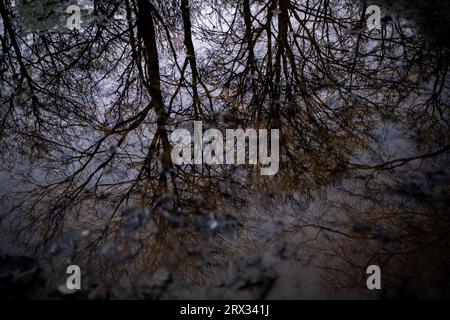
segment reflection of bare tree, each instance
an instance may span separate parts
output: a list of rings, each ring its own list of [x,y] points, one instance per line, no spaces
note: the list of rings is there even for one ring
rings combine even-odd
[[[82,33],[21,34],[15,22],[13,3],[1,0],[0,7],[4,33],[1,37],[1,125],[2,167],[14,173],[15,186],[2,193],[2,204],[12,212],[2,222],[13,227],[14,240],[38,251],[56,242],[70,230],[77,230],[71,258],[89,261],[90,268],[113,278],[127,272],[133,277],[163,265],[183,271],[193,280],[206,279],[210,270],[226,265],[227,257],[252,248],[251,240],[237,249],[222,233],[243,229],[246,240],[253,237],[248,215],[227,216],[255,202],[254,191],[262,189],[268,204],[277,208],[280,197],[312,198],[322,187],[345,182],[341,198],[329,199],[333,214],[318,216],[307,212],[286,229],[300,247],[308,251],[326,252],[320,267],[338,273],[339,287],[361,283],[365,265],[373,261],[385,264],[392,275],[406,269],[409,277],[417,277],[418,269],[403,267],[426,257],[437,258],[447,247],[448,224],[444,196],[433,202],[438,208],[420,202],[420,194],[409,194],[405,206],[402,182],[412,179],[410,165],[438,161],[448,154],[448,63],[445,50],[430,50],[402,20],[384,25],[381,33],[364,31],[364,8],[350,1],[250,1],[205,1],[200,5],[194,1],[159,3],[149,0],[95,1],[95,13],[109,17],[106,25],[93,20]],[[279,128],[282,136],[281,172],[273,179],[261,179],[249,168],[174,166],[171,161],[170,131],[190,120],[200,120],[223,129],[232,127]],[[389,141],[380,140],[379,124],[392,126],[407,133],[405,139],[414,143],[406,156],[388,151]],[[111,275],[110,263],[119,265]]]

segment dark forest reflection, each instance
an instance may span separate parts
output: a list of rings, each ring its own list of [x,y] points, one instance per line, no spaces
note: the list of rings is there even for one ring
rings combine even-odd
[[[129,0],[123,1],[94,1],[94,14],[109,19],[91,19],[82,32],[37,32],[23,27],[14,1],[0,1],[2,24],[0,62],[1,232],[16,251],[36,258],[43,269],[50,292],[64,281],[66,264],[76,263],[83,269],[86,294],[89,298],[123,297],[146,298],[314,298],[339,297],[378,298],[448,296],[450,263],[449,106],[449,49],[435,48],[424,39],[411,20],[385,17],[382,31],[367,31],[363,5],[353,1],[251,1],[172,1]],[[276,177],[259,176],[259,169],[252,166],[173,166],[171,159],[170,133],[181,126],[191,130],[194,119],[214,128],[280,128],[280,169]],[[383,292],[369,293],[365,288],[365,268],[374,263],[383,268]]]

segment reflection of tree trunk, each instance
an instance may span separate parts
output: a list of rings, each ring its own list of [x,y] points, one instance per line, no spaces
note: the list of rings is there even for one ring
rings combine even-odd
[[[252,76],[246,80],[250,84],[253,96],[250,105],[256,104],[257,105],[259,104],[257,94],[256,69],[256,65],[254,49],[255,43],[253,31],[252,18],[250,0],[244,0],[243,6],[243,10],[245,26],[245,40],[247,44],[248,55],[246,68],[245,70],[246,74],[250,74]],[[256,120],[257,124],[255,125],[259,128],[261,120],[261,111],[257,108],[255,111]]]
[[[248,50],[248,66],[247,66],[250,70],[250,74],[254,75],[255,71],[254,45],[252,27],[250,2],[248,1],[250,0],[244,0],[243,7],[245,27],[245,37],[247,42]],[[256,83],[255,82],[253,78],[252,80],[252,84]]]
[[[273,17],[273,11],[276,7],[277,4],[274,0],[268,8],[267,19],[265,29],[267,36],[267,71],[266,71],[268,82],[268,87],[270,98],[270,115],[268,118],[273,114],[275,97],[273,90],[273,49],[272,40],[271,21]]]
[[[163,150],[162,163],[162,173],[160,176],[161,193],[167,191],[167,174],[172,165],[171,158],[171,145],[170,145],[166,128],[167,114],[164,107],[161,90],[158,50],[157,45],[155,28],[152,13],[151,14],[152,8],[148,0],[138,0],[138,12],[137,23],[139,35],[143,40],[145,49],[147,64],[147,75],[149,82],[147,85],[148,90],[152,99],[151,103],[155,110],[157,118],[157,123],[160,141],[161,141]]]
[[[279,31],[278,40],[281,52],[282,52],[287,48],[288,44],[287,38],[289,19],[288,9],[289,7],[289,0],[280,0],[279,3],[278,27],[278,33]]]
[[[197,87],[199,80],[199,75],[196,62],[196,58],[195,51],[192,39],[192,28],[190,16],[190,7],[189,0],[181,0],[181,7],[183,23],[184,31],[184,42],[186,49],[187,58],[190,64],[192,75],[193,104],[194,112],[194,118],[198,120],[198,116],[201,112],[200,101],[198,92]]]
[[[24,63],[22,53],[19,45],[17,41],[16,37],[8,10],[4,3],[4,1],[0,1],[0,15],[3,20],[4,32],[8,34],[19,64],[20,70],[23,76],[26,80],[31,94],[32,110],[38,121],[40,121],[40,113],[38,108],[39,104],[38,98],[35,93],[33,81]]]
[[[278,25],[278,30],[277,43],[278,47],[275,64],[275,80],[278,85],[276,86],[275,91],[275,99],[278,101],[275,104],[275,108],[273,116],[274,121],[273,123],[274,127],[279,128],[280,126],[280,119],[281,97],[281,85],[282,64],[286,67],[286,51],[288,47],[288,39],[287,41],[289,19],[288,10],[289,4],[289,0],[279,0]],[[285,76],[288,76],[287,72],[285,72]]]

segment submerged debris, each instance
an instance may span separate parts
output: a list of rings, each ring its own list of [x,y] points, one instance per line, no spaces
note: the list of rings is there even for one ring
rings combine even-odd
[[[140,289],[141,294],[144,299],[153,300],[160,299],[173,279],[171,274],[166,268],[161,268],[154,273],[150,278],[145,279],[141,282]]]
[[[174,194],[170,193],[166,193],[157,199],[154,206],[155,213],[168,222],[174,227],[183,227],[185,222],[180,210],[176,206],[176,199]]]
[[[24,256],[17,256],[17,257],[6,255],[4,256],[0,256],[0,298],[7,298],[21,296],[27,292],[37,281],[41,269],[36,260],[32,258]]]
[[[125,232],[132,232],[137,230],[149,222],[151,216],[150,214],[150,210],[146,208],[128,208],[122,212],[121,230]]]
[[[213,232],[219,227],[219,222],[216,218],[214,214],[215,213],[210,212],[210,213],[206,215],[202,215],[197,218],[197,221],[198,229],[202,232],[208,233]]]
[[[106,261],[106,262],[114,265],[119,264],[126,262],[134,257],[138,252],[141,247],[139,243],[135,240],[130,239],[122,241],[117,242],[110,241],[103,245],[100,249],[100,254]]]
[[[49,246],[48,253],[52,256],[68,257],[72,257],[75,253],[77,249],[78,245],[79,237],[76,232],[65,232],[59,237]]]

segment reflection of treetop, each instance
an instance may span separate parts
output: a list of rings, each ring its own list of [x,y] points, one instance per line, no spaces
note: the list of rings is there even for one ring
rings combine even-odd
[[[48,31],[56,28],[60,28],[64,19],[65,4],[64,1],[46,0],[32,0],[30,1],[23,1],[18,3],[16,7],[18,22],[26,31]]]
[[[15,10],[17,14],[16,20],[21,27],[23,28],[22,31],[29,32],[39,32],[43,33],[64,30],[68,15],[65,10],[75,2],[66,0],[61,1],[51,0],[25,0],[17,3]],[[77,1],[78,4],[82,13],[87,13],[90,1]]]
[[[7,26],[4,48],[12,43],[12,50],[6,51],[4,57],[6,91],[13,91],[12,96],[4,95],[5,104],[10,105],[29,122],[17,122],[12,136],[25,129],[27,138],[41,142],[30,145],[44,147],[51,141],[57,156],[43,158],[55,165],[58,159],[73,167],[60,185],[62,189],[69,188],[68,195],[78,198],[82,189],[104,179],[119,189],[123,187],[114,172],[133,181],[124,197],[131,197],[150,177],[158,181],[162,190],[151,190],[157,193],[178,187],[170,159],[170,142],[167,138],[177,119],[201,120],[216,127],[231,127],[280,128],[282,133],[284,156],[288,161],[301,162],[300,166],[284,167],[300,174],[311,172],[305,162],[318,162],[313,165],[338,173],[347,167],[347,156],[359,147],[366,147],[370,131],[376,124],[377,117],[408,108],[404,103],[407,95],[422,95],[423,99],[416,99],[417,104],[429,103],[441,111],[439,100],[430,101],[440,95],[440,86],[435,86],[433,96],[423,92],[421,79],[436,77],[441,83],[444,76],[439,69],[433,69],[420,53],[422,41],[400,23],[384,25],[383,32],[364,30],[365,23],[359,19],[362,8],[349,2],[345,7],[331,6],[328,1],[317,1],[304,12],[301,1],[280,0],[267,3],[247,0],[226,2],[204,1],[200,8],[188,0],[165,2],[140,0],[136,1],[96,1],[85,7],[109,17],[122,16],[122,19],[112,20],[108,27],[94,23],[83,25],[84,35],[73,34],[45,35],[32,51],[26,50],[26,38],[16,33],[15,26]],[[45,29],[57,24],[68,2],[36,1],[17,4],[17,15],[34,29]],[[437,136],[445,136],[446,124],[439,120],[432,126]],[[16,113],[5,114],[4,123],[14,122]],[[2,15],[12,14],[14,8],[6,7]],[[135,169],[121,172],[124,165]],[[83,22],[90,19],[82,15]]]

